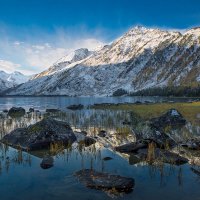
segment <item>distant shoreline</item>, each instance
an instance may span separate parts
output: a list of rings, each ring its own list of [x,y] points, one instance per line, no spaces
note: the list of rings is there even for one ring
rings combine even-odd
[[[154,97],[171,98],[177,98],[184,99],[182,98],[189,99],[196,99],[200,98],[200,95],[199,97],[197,96],[190,97],[186,96],[158,96],[160,95],[151,96],[147,95],[147,96],[142,95],[140,96],[141,95],[135,96],[127,96],[129,95],[125,96],[76,96],[60,95],[0,95],[0,98],[8,98],[17,97],[21,98],[24,97],[62,97],[79,98],[85,98],[83,97],[92,98],[119,98],[128,97],[132,98],[137,97],[143,98],[148,97]]]

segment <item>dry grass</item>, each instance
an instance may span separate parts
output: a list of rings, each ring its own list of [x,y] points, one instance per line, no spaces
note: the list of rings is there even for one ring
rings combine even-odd
[[[112,105],[105,105],[101,106],[99,105],[95,107],[94,105],[94,109],[101,109],[118,110],[122,110],[133,111],[139,115],[144,119],[147,120],[151,118],[160,116],[168,110],[172,108],[174,108],[178,110],[183,116],[186,120],[191,122],[195,124],[200,124],[200,118],[196,116],[200,115],[200,102],[194,102],[190,103],[164,103],[146,104],[142,104],[138,105],[134,104],[130,104]]]

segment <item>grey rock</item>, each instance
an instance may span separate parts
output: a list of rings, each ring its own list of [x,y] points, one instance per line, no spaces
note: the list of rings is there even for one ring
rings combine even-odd
[[[186,124],[186,121],[181,114],[182,113],[180,113],[175,109],[170,109],[170,110],[166,112],[166,113],[161,116],[160,117],[151,119],[151,126],[159,130],[162,128],[165,128],[167,126],[173,126],[171,127],[177,126],[181,126]]]
[[[16,129],[3,137],[2,142],[14,147],[19,147],[23,149],[24,150],[28,150],[30,151],[42,149],[48,149],[52,143],[61,143],[64,145],[72,144],[76,139],[76,138],[70,126],[65,122],[58,121],[51,118],[46,118],[33,125],[28,126],[27,128],[20,128]]]
[[[25,115],[26,112],[24,108],[20,107],[12,107],[8,112],[8,116],[9,116],[13,118],[21,117]]]
[[[119,192],[131,192],[134,186],[135,182],[133,178],[121,177],[123,176],[116,175],[112,175],[107,173],[103,173],[88,169],[84,169],[86,170],[81,170],[75,173],[75,175],[79,180],[82,183],[88,187],[92,189],[105,190],[109,190],[114,189],[118,191]]]
[[[159,129],[159,130],[153,127],[147,122],[139,124],[139,128],[136,128],[138,127],[133,128],[133,134],[135,135],[136,139],[136,141],[141,141],[139,140],[145,141],[149,141],[147,140],[154,142],[157,146],[157,147],[161,148],[165,148],[167,147],[171,148],[177,145],[173,138],[172,138],[161,129]]]

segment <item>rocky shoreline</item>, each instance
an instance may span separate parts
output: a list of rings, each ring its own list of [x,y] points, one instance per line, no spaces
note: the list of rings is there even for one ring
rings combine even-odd
[[[195,164],[200,166],[200,162],[194,161],[195,153],[200,150],[200,138],[196,137],[187,140],[177,141],[176,138],[166,132],[166,130],[185,126],[186,120],[178,110],[174,109],[169,110],[160,116],[149,120],[143,120],[136,115],[131,114],[130,122],[126,119],[122,124],[131,128],[132,132],[121,140],[121,145],[117,145],[112,142],[114,136],[105,130],[101,130],[95,135],[91,135],[84,131],[79,131],[73,130],[69,123],[52,118],[57,113],[62,112],[58,109],[47,109],[43,118],[37,122],[24,128],[18,128],[5,135],[0,142],[20,150],[31,152],[43,150],[51,150],[56,147],[60,147],[52,154],[57,155],[59,149],[65,149],[74,144],[87,148],[98,143],[106,148],[110,148],[114,152],[127,156],[129,160],[133,165],[141,162],[145,162],[149,165],[153,165],[157,163],[164,163],[172,165]],[[79,181],[88,187],[105,191],[115,188],[116,191],[121,192],[128,192],[132,190],[135,184],[134,179],[118,176],[87,169],[76,172],[75,175]],[[18,108],[14,107],[6,112],[9,117],[20,117],[24,116],[26,112],[22,107]],[[54,161],[52,155],[47,155],[43,159],[40,165],[42,169],[48,169],[54,166]],[[27,114],[40,112],[33,108],[30,108]],[[74,111],[75,110],[82,109],[79,104],[78,106],[72,105]],[[113,159],[109,157],[104,159],[105,162]],[[197,174],[199,172],[194,168],[191,169]],[[194,157],[191,157],[191,153],[187,153],[192,151]]]

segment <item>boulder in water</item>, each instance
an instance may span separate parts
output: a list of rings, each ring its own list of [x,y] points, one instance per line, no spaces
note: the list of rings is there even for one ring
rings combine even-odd
[[[48,149],[52,143],[62,143],[60,144],[65,145],[72,144],[76,139],[76,138],[70,126],[65,122],[55,120],[51,118],[46,118],[35,124],[31,125],[26,128],[20,128],[16,129],[3,137],[2,142],[14,147],[19,147],[24,150],[28,150],[30,151],[42,149]]]
[[[167,126],[173,126],[171,127],[177,126],[181,126],[186,124],[186,120],[183,117],[181,113],[180,113],[175,109],[170,109],[170,110],[166,112],[166,113],[161,116],[160,117],[151,119],[151,126],[159,130],[162,128],[165,128]]]
[[[114,189],[119,192],[131,192],[134,186],[134,179],[132,178],[123,177],[118,175],[113,175],[106,173],[99,172],[89,169],[84,169],[86,170],[81,170],[75,173],[75,175],[79,180],[82,183],[88,187],[92,189],[105,190],[110,190]]]
[[[12,107],[8,112],[8,116],[9,116],[13,118],[21,117],[25,115],[26,112],[24,108],[20,107]]]

